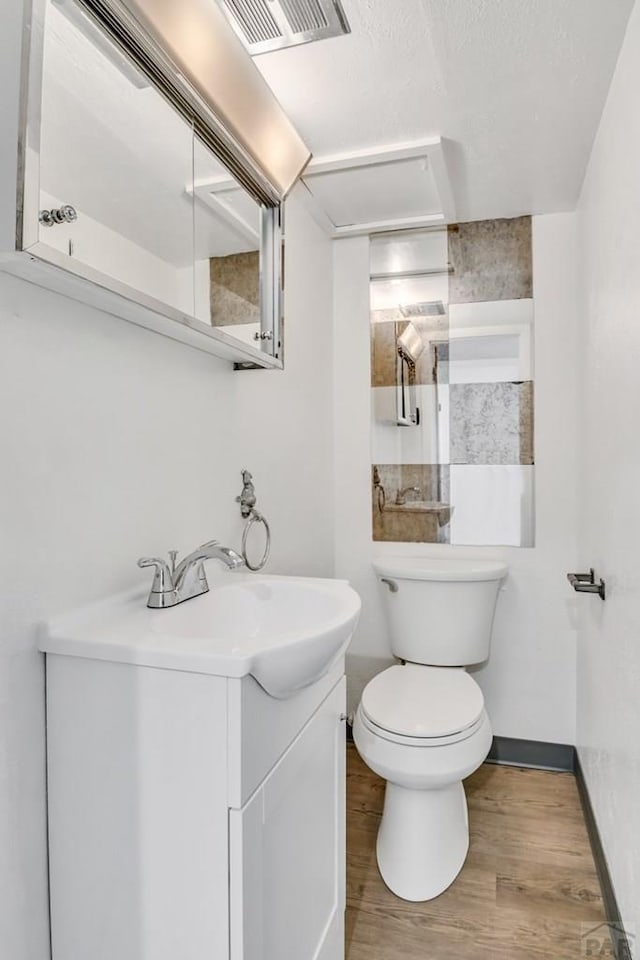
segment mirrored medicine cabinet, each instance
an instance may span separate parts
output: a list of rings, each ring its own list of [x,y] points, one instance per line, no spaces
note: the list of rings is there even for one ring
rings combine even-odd
[[[176,339],[235,361],[237,367],[282,367],[283,227],[284,187],[269,180],[260,164],[210,110],[200,90],[194,92],[175,62],[130,12],[137,5],[116,0],[33,0],[29,15],[26,71],[22,94],[23,122],[15,257],[8,269]],[[293,148],[304,166],[305,149],[291,127]],[[256,71],[248,76],[251,83],[264,83]]]

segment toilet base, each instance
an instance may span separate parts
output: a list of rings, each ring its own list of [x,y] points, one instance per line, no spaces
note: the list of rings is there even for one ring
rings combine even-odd
[[[386,786],[383,815],[377,838],[377,861],[382,878],[391,891],[400,898],[410,901],[425,901],[435,898],[450,886],[464,865],[469,845],[469,834],[467,804],[462,782],[458,781],[440,789],[422,790],[409,789],[390,782]]]

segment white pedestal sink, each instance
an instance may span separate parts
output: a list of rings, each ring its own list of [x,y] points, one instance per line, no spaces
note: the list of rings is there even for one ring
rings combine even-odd
[[[277,960],[342,960],[344,953],[344,654],[359,616],[360,600],[346,582],[224,572],[213,582],[209,593],[167,610],[147,610],[145,591],[123,594],[43,625],[40,646],[47,656],[48,777],[52,935],[56,960],[88,956],[95,960]]]

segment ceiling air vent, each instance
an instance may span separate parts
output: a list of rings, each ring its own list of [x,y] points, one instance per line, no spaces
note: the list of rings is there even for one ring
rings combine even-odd
[[[339,0],[218,0],[236,32],[252,56],[287,47],[350,33],[350,29]]]
[[[444,305],[442,301],[427,301],[400,305],[400,311],[403,317],[410,318],[438,316],[445,314]]]

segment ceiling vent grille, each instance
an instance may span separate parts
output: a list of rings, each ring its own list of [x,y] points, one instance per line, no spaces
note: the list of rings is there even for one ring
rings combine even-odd
[[[346,34],[351,31],[339,0],[219,0],[221,6],[234,29],[252,55],[260,54],[287,47]]]
[[[400,311],[403,317],[408,318],[412,318],[438,316],[445,315],[444,305],[442,301],[431,301],[429,302],[420,302],[400,305]]]
[[[280,0],[281,7],[294,33],[303,33],[308,31],[325,30],[329,25],[319,0]]]
[[[234,26],[240,28],[242,39],[249,45],[253,45],[281,39],[282,35],[277,23],[270,11],[267,0],[225,0],[225,6],[228,12],[235,21]]]

